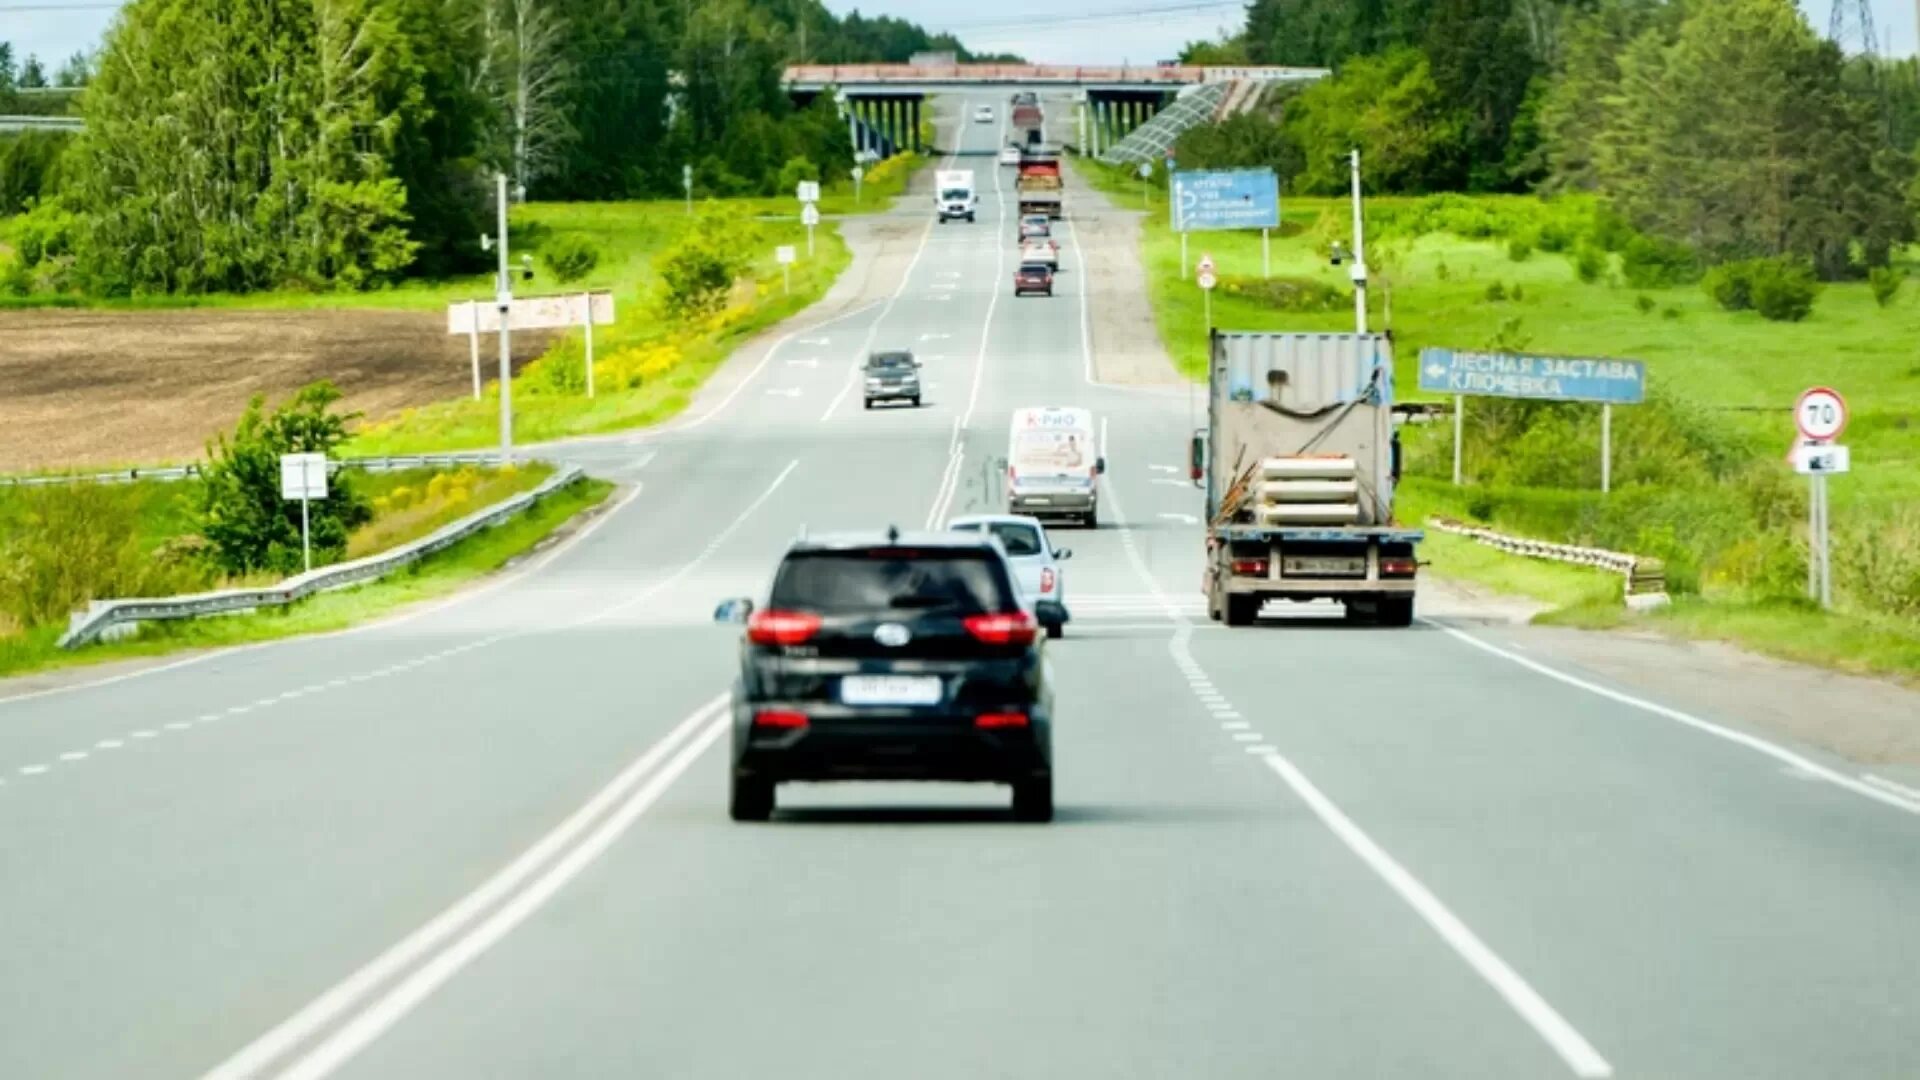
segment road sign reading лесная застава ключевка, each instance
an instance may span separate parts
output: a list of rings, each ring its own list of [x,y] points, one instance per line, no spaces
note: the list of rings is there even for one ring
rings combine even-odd
[[[1457,395],[1498,396],[1542,400],[1629,404],[1642,403],[1645,395],[1644,363],[1633,360],[1569,357],[1427,348],[1420,353],[1419,385],[1422,390]]]

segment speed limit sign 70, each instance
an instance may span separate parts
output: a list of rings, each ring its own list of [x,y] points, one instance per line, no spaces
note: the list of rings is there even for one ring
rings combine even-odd
[[[1844,399],[1838,392],[1826,387],[1815,387],[1804,391],[1797,400],[1795,406],[1795,419],[1800,434],[1807,439],[1817,441],[1833,441],[1844,429],[1847,422],[1847,408]]]

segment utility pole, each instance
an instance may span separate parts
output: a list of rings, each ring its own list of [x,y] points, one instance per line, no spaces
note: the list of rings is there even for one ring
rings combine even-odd
[[[508,178],[503,171],[497,174],[497,221],[498,275],[496,300],[499,314],[500,460],[503,465],[509,461],[512,449],[511,355],[509,322],[512,304],[511,273],[508,254]]]
[[[1361,334],[1367,333],[1366,289],[1367,271],[1364,256],[1364,245],[1360,171],[1360,154],[1356,147],[1349,153],[1352,200],[1354,258],[1350,274],[1355,290],[1355,306],[1357,331]]]

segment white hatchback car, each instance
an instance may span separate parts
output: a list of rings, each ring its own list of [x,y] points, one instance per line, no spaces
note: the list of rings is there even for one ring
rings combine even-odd
[[[1070,618],[1065,597],[1066,590],[1062,562],[1071,557],[1071,549],[1053,549],[1040,521],[1033,517],[1017,515],[971,515],[953,519],[947,526],[952,531],[987,533],[998,539],[1006,553],[1022,595],[1022,604],[1044,628],[1050,638],[1063,637],[1065,624]]]
[[[1014,146],[1007,146],[1000,149],[998,161],[1002,165],[1018,166],[1021,162],[1022,158],[1020,149]]]
[[[1049,238],[1028,238],[1021,243],[1020,258],[1022,263],[1038,263],[1043,264],[1056,271],[1059,267],[1059,261],[1057,243]]]
[[[982,123],[991,123],[994,119],[994,111],[992,107],[983,105],[977,108],[974,116],[975,122]]]

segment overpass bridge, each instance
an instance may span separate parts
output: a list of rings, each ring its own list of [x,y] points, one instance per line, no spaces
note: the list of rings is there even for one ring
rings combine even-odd
[[[1189,106],[1163,120],[1147,142],[1159,145],[1223,107],[1239,107],[1257,100],[1259,89],[1278,83],[1315,81],[1330,75],[1329,69],[1279,66],[1155,65],[1145,67],[966,63],[931,64],[794,65],[785,70],[783,82],[795,100],[804,104],[822,93],[834,93],[848,119],[856,150],[887,154],[917,148],[925,97],[990,93],[998,98],[1016,91],[1033,91],[1054,106],[1069,105],[1077,132],[1080,151],[1102,156],[1150,124],[1162,110],[1185,98]]]

